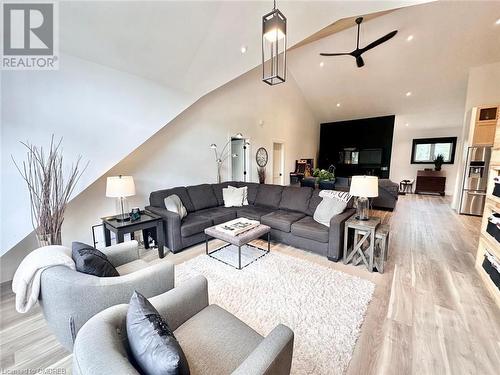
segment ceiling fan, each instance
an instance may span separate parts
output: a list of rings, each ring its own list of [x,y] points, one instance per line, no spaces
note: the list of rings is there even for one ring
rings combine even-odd
[[[356,48],[354,51],[346,53],[320,53],[321,56],[336,56],[349,55],[355,57],[357,66],[360,68],[364,66],[364,61],[361,55],[365,52],[387,41],[393,37],[397,34],[397,29],[369,44],[363,48],[359,48],[360,25],[363,21],[363,17],[358,17],[355,21],[357,25],[357,43]]]

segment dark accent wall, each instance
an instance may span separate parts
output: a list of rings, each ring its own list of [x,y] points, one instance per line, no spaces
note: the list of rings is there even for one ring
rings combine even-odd
[[[361,174],[374,175],[384,178],[389,178],[394,125],[395,115],[362,119],[325,123],[321,124],[320,133],[320,144],[318,164],[320,168],[326,169],[333,164],[336,168],[336,176],[343,177],[348,177]],[[372,149],[381,149],[381,162],[376,164],[345,164],[340,161],[340,153],[347,148],[354,148],[358,151]]]

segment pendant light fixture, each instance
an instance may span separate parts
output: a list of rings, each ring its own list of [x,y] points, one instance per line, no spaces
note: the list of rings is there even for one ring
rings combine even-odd
[[[285,16],[276,7],[276,1],[274,0],[274,6],[272,11],[262,17],[262,55],[263,81],[270,85],[274,85],[285,82],[286,78],[286,59],[287,37],[287,21]]]

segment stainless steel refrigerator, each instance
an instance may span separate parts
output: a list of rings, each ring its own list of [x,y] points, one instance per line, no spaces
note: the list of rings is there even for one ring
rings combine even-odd
[[[481,216],[483,212],[485,203],[487,184],[489,166],[491,154],[491,147],[469,147],[466,164],[462,189],[462,194],[460,208],[460,213],[464,214]]]

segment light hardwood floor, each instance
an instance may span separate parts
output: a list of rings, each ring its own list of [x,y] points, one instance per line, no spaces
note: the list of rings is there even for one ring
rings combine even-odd
[[[400,198],[395,212],[373,211],[391,226],[391,238],[388,263],[385,274],[369,273],[365,268],[330,262],[324,258],[280,244],[274,244],[272,250],[298,257],[373,281],[377,286],[348,370],[347,374],[498,374],[500,367],[500,311],[482,285],[473,265],[480,225],[480,218],[456,215],[450,208],[448,200],[440,197],[408,195]],[[71,356],[62,349],[48,329],[38,308],[25,315],[16,314],[14,307],[14,298],[9,285],[2,285],[0,304],[0,369],[52,368],[71,368]],[[166,258],[178,264],[204,252],[204,245],[198,245],[179,254],[169,254]],[[145,253],[144,258],[153,262],[159,261],[153,253]]]

